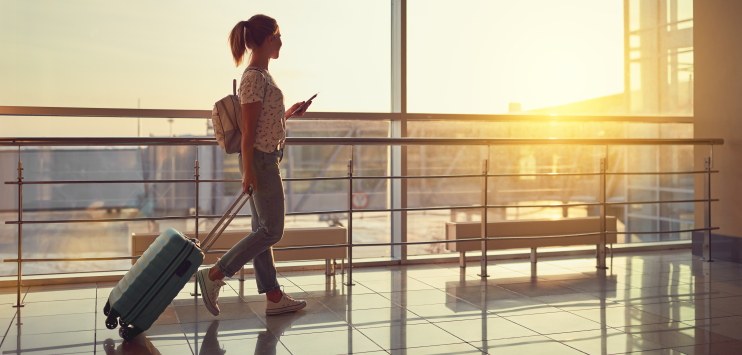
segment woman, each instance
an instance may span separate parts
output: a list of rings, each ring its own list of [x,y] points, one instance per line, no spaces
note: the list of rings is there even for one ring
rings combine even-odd
[[[248,66],[242,76],[239,93],[243,124],[240,161],[243,192],[252,193],[250,201],[252,209],[252,233],[244,238],[223,255],[212,268],[197,271],[196,277],[202,290],[202,298],[207,309],[215,316],[219,314],[218,296],[221,287],[225,285],[223,278],[232,276],[252,259],[259,293],[266,293],[266,316],[298,311],[306,306],[306,301],[296,300],[283,292],[278,284],[271,246],[281,239],[284,227],[284,192],[279,167],[282,157],[285,138],[285,120],[293,116],[302,116],[311,102],[303,107],[304,102],[298,102],[285,111],[282,93],[273,80],[268,70],[270,59],[277,59],[282,45],[281,36],[276,20],[264,15],[255,15],[248,20],[239,22],[230,33],[229,42],[236,65],[240,65],[247,50],[250,50]]]

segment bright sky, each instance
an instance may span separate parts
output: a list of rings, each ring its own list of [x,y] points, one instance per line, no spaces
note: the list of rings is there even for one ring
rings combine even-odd
[[[390,2],[379,0],[263,1],[176,1],[4,0],[0,2],[0,79],[0,105],[180,109],[210,109],[213,102],[231,90],[231,80],[240,76],[242,69],[233,66],[225,38],[234,24],[258,12],[277,18],[285,40],[280,59],[271,63],[271,71],[285,93],[287,105],[319,92],[313,111],[390,112],[391,98]],[[526,110],[564,104],[623,92],[623,0],[463,0],[408,0],[408,111],[430,113],[507,113],[509,103],[518,102]],[[139,128],[144,134],[169,135],[171,127],[166,120],[148,119],[119,119],[61,118],[43,119],[31,118],[0,118],[0,136],[136,136]],[[206,122],[199,120],[175,120],[173,134],[204,134]]]

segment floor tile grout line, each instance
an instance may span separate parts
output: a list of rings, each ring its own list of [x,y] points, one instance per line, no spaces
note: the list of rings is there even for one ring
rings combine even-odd
[[[573,333],[582,332],[586,332],[584,331],[576,331],[574,332],[559,333],[555,333],[548,335],[542,334],[544,335],[541,335],[553,341],[555,341],[561,344],[584,354],[589,354],[589,353],[578,349],[562,341],[557,340],[550,336],[550,335],[559,334]],[[609,350],[608,353],[612,353]],[[599,329],[602,330],[604,329]]]
[[[185,339],[189,349],[192,354],[196,354],[196,349],[195,351],[196,344],[191,344],[190,337],[186,333],[177,311],[175,311],[175,316],[177,323],[178,327],[181,331],[181,332]],[[197,294],[190,297],[192,297],[197,305],[200,298]],[[173,299],[167,307],[175,307],[175,299]],[[190,280],[186,285],[190,284]],[[194,335],[197,337],[199,334]]]
[[[27,287],[23,293],[23,297],[21,299],[21,305],[18,307],[16,309],[13,317],[11,317],[10,323],[6,329],[6,330],[3,336],[2,341],[0,341],[0,349],[4,345],[11,327],[13,326],[13,322],[19,317],[19,312],[20,310],[23,306],[27,295],[31,287]],[[11,307],[15,307],[13,306],[11,305]]]
[[[373,339],[372,339],[365,333],[360,329],[359,330],[355,324],[349,323],[349,319],[346,317],[345,321],[348,325],[352,329],[362,335],[370,341],[380,349],[381,349],[391,355],[391,351],[389,351],[379,344]],[[378,292],[374,290],[373,294],[381,297],[386,298]],[[406,307],[400,306],[403,312],[410,312]],[[364,285],[358,281],[355,282],[362,286]],[[371,288],[365,287],[367,288],[373,291]],[[331,312],[335,312],[331,309],[330,310]],[[355,287],[353,286],[346,286],[349,287]],[[390,298],[389,301],[393,302]],[[329,307],[325,306],[326,307],[329,309]],[[347,309],[346,312],[347,314]]]
[[[0,350],[4,344],[7,338],[8,332],[9,334],[10,327],[12,327],[14,321],[18,315],[17,309],[13,316],[12,318],[11,316],[10,322],[7,327],[3,336],[2,340],[0,340]]]
[[[715,343],[719,343],[732,342],[739,341],[739,340],[731,338],[727,340],[719,342],[711,342],[695,343],[690,345],[676,346],[669,346],[665,347],[665,346],[659,343],[656,344],[663,346],[660,350],[668,349],[672,349],[676,347],[693,346],[699,345],[703,345]],[[628,333],[622,329],[617,329],[616,327],[612,327],[612,329],[616,330],[628,335],[639,338],[640,340],[644,340],[639,336],[632,333]],[[695,326],[687,325],[692,328],[696,328]],[[721,334],[708,331],[715,334]],[[645,332],[640,332],[643,333]]]
[[[487,351],[482,349],[459,337],[449,332],[437,325],[433,322],[427,317],[422,316],[409,309],[407,305],[403,306],[401,305],[397,305],[400,307],[406,312],[409,312],[416,315],[420,317],[428,323],[426,324],[431,324],[439,329],[469,345],[483,353],[487,353]],[[476,307],[477,306],[467,301],[462,299],[462,301],[466,302]],[[385,296],[380,294],[376,292],[379,296],[386,298]],[[483,312],[488,313],[486,309],[483,309]],[[418,279],[416,280],[425,283],[425,282]],[[447,294],[449,293],[442,290],[440,290]],[[391,303],[394,300],[389,299]],[[455,298],[459,299],[458,297],[454,296]],[[432,285],[427,284],[431,287]]]

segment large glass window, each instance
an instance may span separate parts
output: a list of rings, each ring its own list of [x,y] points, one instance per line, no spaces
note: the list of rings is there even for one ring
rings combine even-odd
[[[4,48],[0,61],[0,77],[4,78],[0,91],[0,105],[33,106],[196,109],[210,109],[214,101],[232,90],[231,80],[240,76],[243,68],[235,68],[227,42],[228,34],[236,23],[258,13],[265,13],[277,19],[282,32],[283,46],[280,59],[271,63],[271,71],[283,91],[288,102],[300,101],[319,91],[313,110],[322,111],[390,112],[390,68],[391,10],[388,2],[372,0],[353,1],[329,0],[319,2],[258,0],[211,3],[172,1],[134,1],[102,3],[94,0],[36,1],[8,0],[0,5],[0,47]]]
[[[648,114],[691,115],[693,111],[693,35],[692,0],[675,0],[647,1],[633,0],[628,2],[627,12],[629,27],[627,31],[629,40],[627,61],[629,88],[626,100],[629,114]]]
[[[215,100],[232,91],[231,80],[240,77],[244,67],[235,68],[226,41],[233,24],[259,12],[277,18],[284,43],[280,59],[271,62],[271,70],[289,105],[319,91],[311,110],[318,112],[343,112],[340,119],[293,119],[287,122],[288,137],[561,138],[693,138],[691,123],[620,122],[560,119],[559,115],[691,116],[693,112],[693,0],[459,0],[406,0],[406,52],[392,50],[400,34],[392,1],[223,0],[217,4],[168,0],[101,3],[93,0],[39,1],[7,0],[0,3],[0,78],[0,106],[210,110]],[[593,206],[560,207],[556,204],[595,204],[601,183],[594,175],[605,156],[612,172],[679,172],[692,170],[692,147],[568,146],[408,146],[405,157],[406,191],[386,178],[398,165],[396,150],[385,146],[289,145],[283,165],[289,228],[348,224],[348,204],[353,203],[353,241],[356,245],[405,240],[413,242],[445,239],[445,222],[482,220],[481,211],[469,207],[481,203],[482,178],[441,175],[480,175],[483,159],[489,159],[490,174],[584,173],[581,177],[524,176],[492,177],[488,181],[489,220],[595,216],[600,212]],[[195,184],[189,183],[149,183],[32,185],[24,192],[26,220],[131,218],[133,222],[60,223],[34,224],[25,229],[27,257],[94,256],[128,253],[130,233],[158,231],[167,226],[194,230]],[[14,181],[16,160],[23,158],[27,180],[144,179],[191,179],[194,160],[200,159],[202,178],[220,181],[200,184],[198,212],[216,216],[241,185],[220,180],[240,178],[237,155],[225,155],[216,147],[120,147],[34,147],[0,150],[2,181]],[[693,198],[693,175],[649,175],[611,176],[607,182],[608,213],[619,219],[620,243],[689,239],[688,232],[652,234],[693,228],[694,205],[688,203],[626,203],[632,201],[685,200]],[[63,113],[52,117],[0,115],[0,136],[125,136],[208,136],[213,134],[208,119],[155,117],[70,117]],[[15,199],[0,201],[5,258],[13,258],[15,228],[3,222],[15,219]],[[130,267],[128,261],[88,267],[86,263],[36,264],[25,270],[29,273]],[[551,119],[497,121],[443,120],[434,114],[520,114]],[[400,214],[387,211],[404,190],[408,208],[433,210],[406,212],[407,236],[400,236],[393,225]],[[356,258],[393,258],[391,246],[355,248]],[[444,243],[409,246],[410,256],[449,253]],[[392,64],[402,62],[407,73],[406,92],[398,93],[392,70]],[[299,179],[346,176],[348,159],[352,158],[355,177],[350,202],[348,179]],[[99,227],[106,244],[77,247]],[[392,103],[406,98],[407,112],[391,115]],[[6,183],[0,196],[17,196],[18,190]],[[410,119],[409,113],[431,113],[431,120]],[[238,218],[233,228],[249,228],[249,218]],[[0,267],[0,275],[11,273],[15,265]],[[201,218],[201,232],[212,223]]]
[[[425,113],[612,115],[688,115],[692,113],[692,0],[643,1],[540,0],[508,1],[468,0],[457,2],[455,6],[444,0],[410,0],[408,4],[408,107],[410,112]],[[625,29],[625,19],[631,25]]]

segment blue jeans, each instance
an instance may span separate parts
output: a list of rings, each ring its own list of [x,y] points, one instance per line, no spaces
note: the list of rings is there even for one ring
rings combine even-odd
[[[254,149],[253,168],[257,182],[257,188],[250,200],[250,204],[252,212],[252,232],[232,247],[216,264],[225,276],[231,277],[237,272],[248,262],[252,259],[259,294],[280,288],[277,280],[272,248],[282,237],[284,229],[285,199],[279,163],[282,158],[282,150],[278,150],[272,153],[267,153]],[[240,170],[243,171],[242,160],[240,155]]]

